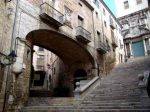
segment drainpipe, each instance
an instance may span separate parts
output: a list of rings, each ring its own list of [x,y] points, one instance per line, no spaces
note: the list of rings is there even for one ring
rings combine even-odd
[[[16,4],[15,15],[13,23],[12,35],[11,44],[10,52],[16,48],[14,48],[15,44],[14,46],[15,42],[15,35],[16,25],[16,21],[18,12],[19,0],[16,0]]]
[[[13,23],[13,26],[11,38],[11,43],[10,52],[16,48],[14,48],[15,44],[14,46],[15,42],[15,33],[16,25],[16,21],[17,17],[18,9],[19,0],[16,0],[16,4],[15,15]],[[5,94],[4,97],[3,109],[2,112],[5,112],[5,108],[7,99],[7,93],[6,95],[7,91],[8,86],[7,88],[8,84],[8,75],[10,75],[10,71],[11,67],[9,65],[6,78]]]

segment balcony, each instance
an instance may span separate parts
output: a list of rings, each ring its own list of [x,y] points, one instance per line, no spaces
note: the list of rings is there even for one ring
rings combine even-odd
[[[64,20],[63,19],[64,15],[62,14],[53,7],[47,3],[46,2],[40,5],[41,11],[40,15],[41,19],[43,19],[45,22],[50,24],[56,27],[64,26],[63,25]]]
[[[113,29],[115,29],[115,26],[113,21],[111,17],[110,18],[110,27]]]
[[[112,46],[114,47],[118,47],[117,37],[116,39],[116,37],[112,37]]]
[[[108,50],[108,48],[106,44],[100,41],[97,43],[97,51],[102,54],[105,54]]]
[[[76,37],[78,41],[82,42],[87,44],[87,43],[91,42],[91,33],[89,32],[81,26],[78,26],[76,29]]]

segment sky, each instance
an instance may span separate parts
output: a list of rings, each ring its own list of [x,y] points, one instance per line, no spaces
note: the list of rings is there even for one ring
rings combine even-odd
[[[109,8],[113,13],[116,17],[116,11],[115,4],[115,0],[103,0]]]

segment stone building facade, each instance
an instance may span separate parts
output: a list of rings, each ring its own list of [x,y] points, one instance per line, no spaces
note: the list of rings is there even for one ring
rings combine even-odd
[[[61,59],[57,56],[51,52],[50,51],[38,46],[34,46],[33,61],[32,63],[34,68],[34,72],[35,72],[31,88],[29,89],[32,90],[40,90],[40,91],[44,90],[48,90],[52,89],[51,90],[57,87],[58,86],[59,74],[64,71],[64,65]],[[41,73],[39,72],[44,73],[44,78],[41,77],[42,74],[38,74]],[[43,84],[38,84],[40,85],[36,84],[41,82],[43,82]],[[51,93],[50,90],[49,93]]]
[[[2,53],[7,51],[7,55],[13,50],[11,57],[16,60],[14,63],[6,66],[2,58],[1,61],[1,65],[5,65],[4,70],[8,76],[1,79],[1,84],[5,89],[1,90],[2,96],[0,97],[0,101],[3,102],[0,109],[7,111],[14,111],[20,109],[29,98],[29,89],[31,85],[31,76],[33,72],[32,68],[33,56],[33,46],[36,45],[47,49],[54,53],[61,58],[64,64],[64,71],[60,75],[62,79],[59,83],[61,86],[69,88],[71,97],[73,95],[74,85],[76,81],[91,79],[96,76],[102,76],[112,69],[116,64],[123,61],[124,55],[122,45],[123,47],[122,37],[120,33],[119,33],[121,26],[113,15],[103,1],[93,0],[15,0],[6,1],[0,1],[3,9],[0,10],[5,15],[7,10],[6,7],[10,7],[8,8],[10,19],[6,16],[2,16],[0,25],[5,23],[7,29],[1,30],[4,37],[0,37],[5,41],[1,43],[7,43],[8,46],[1,44],[4,49],[3,49]],[[4,73],[1,75],[4,76]]]
[[[123,1],[119,1],[121,5],[119,6],[117,6],[118,14],[118,19],[123,28],[122,29],[122,33],[124,37],[125,51],[126,58],[135,57],[144,56],[149,54],[149,49],[150,43],[149,45],[150,39],[149,40],[150,34],[150,16],[149,1],[147,0],[140,0],[126,1],[126,2],[122,0]],[[117,3],[119,2],[116,0],[116,4]],[[121,11],[123,12],[120,12]]]

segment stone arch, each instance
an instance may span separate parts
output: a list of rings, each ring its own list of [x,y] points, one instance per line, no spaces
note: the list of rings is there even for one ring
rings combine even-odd
[[[45,48],[51,51],[60,57],[65,63],[70,64],[74,63],[78,61],[80,61],[84,63],[89,63],[89,62],[93,65],[91,66],[95,66],[95,62],[93,57],[87,49],[85,48],[80,44],[71,38],[61,33],[59,33],[55,31],[45,29],[42,29],[38,30],[34,30],[28,33],[28,36],[27,34],[26,39],[33,45],[37,45]]]
[[[84,46],[72,38],[61,33],[53,30],[43,29],[37,29],[39,30],[34,30],[28,33],[26,37],[27,42],[31,45],[31,50],[32,48],[32,46],[35,45],[45,48],[48,50],[49,50],[58,56],[62,60],[65,65],[66,69],[66,72],[59,76],[67,76],[66,80],[68,81],[67,83],[65,81],[65,85],[70,85],[69,86],[71,92],[72,91],[74,90],[73,85],[74,87],[74,83],[72,82],[74,79],[73,75],[75,70],[79,69],[79,67],[80,66],[81,66],[80,68],[82,68],[86,71],[90,70],[88,69],[93,69],[94,66],[95,68],[95,62],[94,58],[88,49]],[[94,78],[94,75],[93,76]]]

